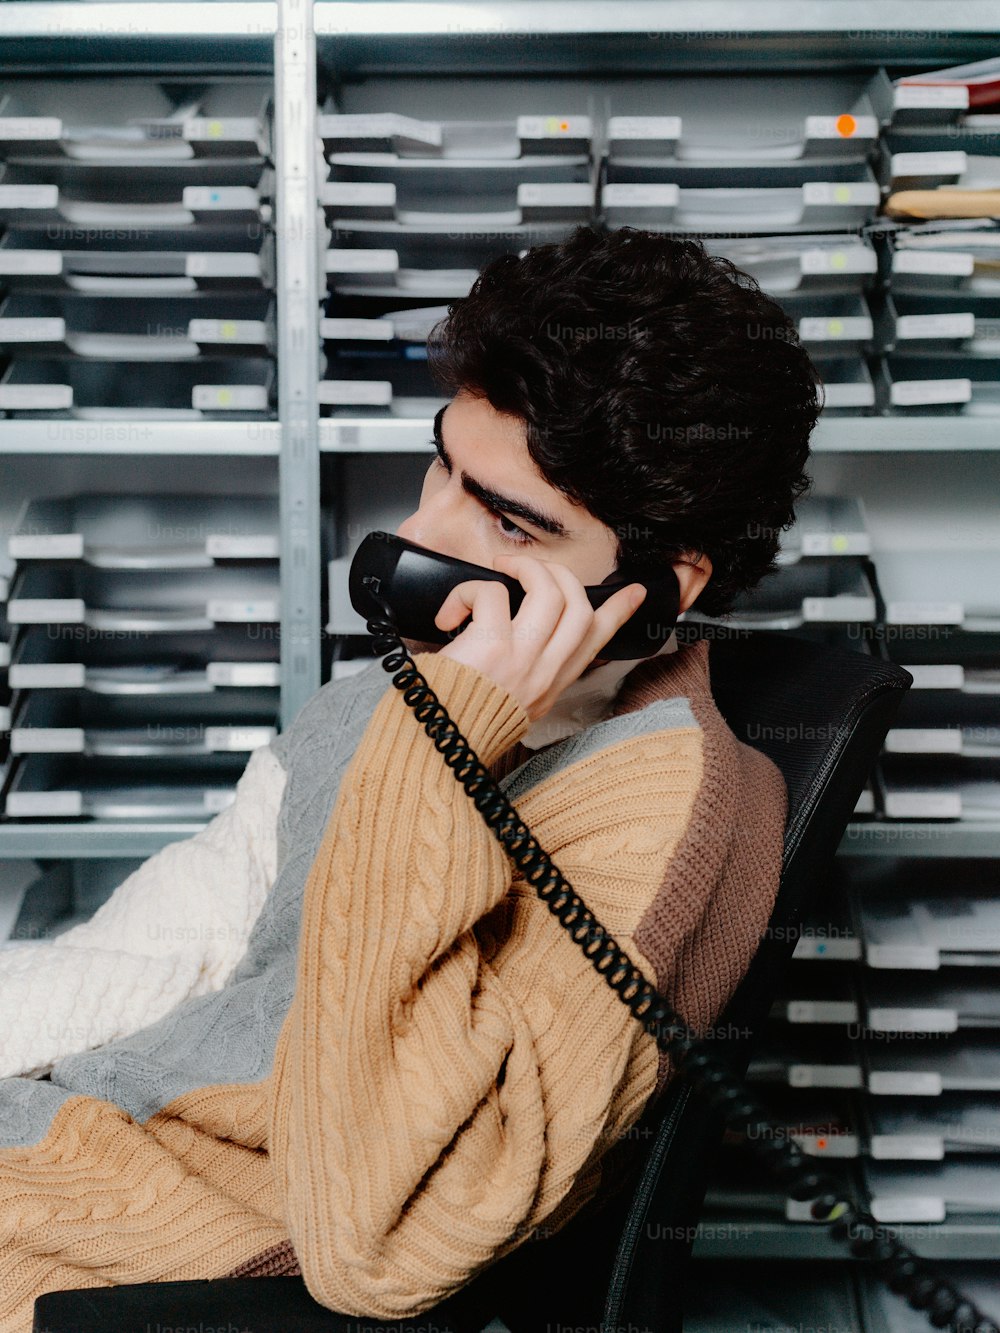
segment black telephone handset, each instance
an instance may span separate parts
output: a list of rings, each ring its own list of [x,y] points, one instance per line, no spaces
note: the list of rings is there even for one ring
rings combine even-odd
[[[381,614],[381,609],[370,593],[375,586],[395,611],[397,632],[404,637],[431,643],[446,643],[464,630],[470,619],[452,631],[441,631],[433,621],[452,588],[467,580],[491,580],[503,583],[509,591],[512,618],[517,614],[526,592],[518,580],[492,569],[450,557],[390,533],[377,531],[367,534],[356,551],[349,574],[349,594],[353,607],[366,621]],[[662,570],[640,572],[639,567],[621,567],[601,583],[585,588],[592,607],[597,608],[623,587],[639,581],[647,588],[647,596],[630,618],[600,650],[599,657],[611,660],[632,660],[658,653],[674,628],[678,615],[680,589],[676,574],[668,563]]]
[[[901,1297],[920,1292],[914,1308],[923,1307],[936,1328],[942,1315],[955,1315],[960,1328],[976,1333],[1000,1333],[994,1323],[866,1211],[854,1206],[835,1177],[809,1165],[801,1148],[784,1124],[772,1124],[754,1094],[665,1001],[596,918],[530,833],[498,785],[473,752],[402,643],[400,635],[427,642],[446,642],[468,624],[446,634],[432,623],[450,589],[466,579],[489,578],[506,583],[510,592],[513,617],[525,594],[522,585],[500,572],[446,557],[391,534],[377,531],[364,538],[355,555],[349,575],[350,599],[374,637],[374,650],[407,703],[507,854],[622,1001],[671,1058],[675,1068],[723,1119],[725,1127],[744,1132],[746,1147],[774,1174],[789,1197],[810,1203],[811,1218],[830,1223],[832,1238],[848,1242],[855,1257],[878,1259],[881,1274]],[[638,575],[617,572],[611,581],[586,589],[595,607],[627,582],[645,582],[650,592],[635,614],[599,652],[602,657],[626,659],[654,654],[677,618],[677,580],[672,571],[655,588]],[[647,637],[654,624],[661,639]]]

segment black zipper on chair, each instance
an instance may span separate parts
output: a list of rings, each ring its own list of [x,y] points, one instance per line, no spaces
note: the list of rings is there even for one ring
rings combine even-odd
[[[619,1250],[624,1246],[629,1253],[629,1263],[619,1277],[617,1262],[613,1269],[605,1309],[611,1312],[613,1324],[617,1322],[619,1299],[627,1284],[632,1270],[632,1248],[640,1223],[639,1219],[645,1220],[648,1202],[659,1178],[659,1162],[663,1152],[658,1152],[656,1160],[657,1169],[653,1172],[647,1169],[654,1164],[651,1158],[643,1171],[650,1183],[644,1190],[641,1184],[642,1198],[634,1199],[619,1246]],[[670,1136],[665,1132],[673,1129],[690,1095],[689,1087],[683,1097],[678,1098],[666,1121],[661,1124],[658,1140],[662,1139],[664,1150]],[[606,1321],[602,1315],[601,1324],[602,1333]]]

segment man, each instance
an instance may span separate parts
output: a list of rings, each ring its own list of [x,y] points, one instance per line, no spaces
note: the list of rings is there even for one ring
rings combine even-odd
[[[51,1289],[298,1272],[318,1302],[342,1313],[391,1318],[428,1311],[529,1238],[557,1230],[612,1182],[627,1131],[674,1074],[671,1065],[514,867],[378,662],[353,677],[324,684],[283,734],[251,756],[233,804],[196,837],[164,849],[126,880],[92,920],[55,939],[0,952],[0,1003],[17,1034],[0,1045],[0,1333],[28,1330],[34,1298]],[[721,614],[773,566],[780,532],[792,519],[818,409],[816,375],[785,314],[726,261],[711,259],[698,243],[624,228],[606,237],[582,226],[565,242],[495,259],[429,342],[432,372],[453,397],[435,420],[438,454],[401,536],[514,576],[527,591],[514,619],[501,586],[471,579],[453,590],[436,616],[442,630],[472,621],[445,646],[410,644],[420,670],[551,859],[638,966],[697,1031],[707,1030],[745,973],[768,919],[779,879],[786,793],[776,767],[729,732],[710,697],[707,642],[678,647],[673,636],[635,663],[604,661],[599,651],[632,612],[631,584],[594,612],[581,591],[626,560],[675,567],[685,607]]]

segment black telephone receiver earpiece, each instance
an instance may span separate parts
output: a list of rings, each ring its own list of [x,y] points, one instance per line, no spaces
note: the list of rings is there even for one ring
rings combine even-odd
[[[517,614],[526,592],[520,581],[495,570],[447,556],[379,529],[367,535],[356,550],[349,573],[349,594],[353,608],[366,620],[382,617],[383,609],[370,593],[376,590],[395,611],[397,631],[404,637],[431,643],[447,643],[462,631],[470,620],[452,631],[441,631],[433,621],[452,588],[467,580],[490,580],[502,582],[509,590],[512,617]],[[676,573],[669,564],[660,570],[641,572],[622,567],[598,584],[585,588],[591,605],[596,609],[624,586],[640,581],[648,590],[641,605],[600,650],[599,657],[610,660],[632,660],[657,654],[671,633],[678,617],[680,589]]]

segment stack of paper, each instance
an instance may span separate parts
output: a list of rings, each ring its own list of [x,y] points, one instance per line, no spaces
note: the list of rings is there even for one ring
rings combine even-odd
[[[953,539],[950,548],[945,543],[946,532],[935,539],[926,534],[920,545],[885,549],[877,555],[878,578],[886,603],[886,623],[892,625],[955,626],[972,635],[995,635],[1000,632],[1000,594],[991,578],[991,565],[983,550],[971,548],[962,549]],[[965,646],[971,649],[972,643],[966,639]],[[933,638],[925,633],[917,638]],[[960,636],[954,635],[951,647]]]
[[[892,408],[905,414],[978,417],[993,417],[1000,414],[1000,364],[989,358],[958,360],[954,357],[913,352],[908,354],[890,353],[883,357],[877,377],[876,391],[881,391],[885,400]],[[947,448],[947,433],[942,430],[942,447]]]
[[[794,564],[804,557],[866,556],[871,553],[871,541],[862,499],[851,496],[810,496],[799,500],[795,508],[795,524],[781,534],[781,549],[778,559],[780,564]]]
[[[792,1024],[857,1024],[859,1016],[859,1004],[853,966],[847,963],[839,967],[816,968],[807,961],[792,961],[783,978],[780,993],[773,1002],[770,1012],[772,1018],[781,1018]]]
[[[778,630],[796,629],[810,622],[847,624],[870,622],[875,616],[874,594],[863,568],[853,559],[818,558],[783,566],[764,578],[751,593],[742,596],[724,623],[733,627]],[[687,619],[712,623],[718,622],[693,610],[683,613]]]
[[[457,120],[421,121],[390,112],[372,114],[327,112],[319,117],[319,131],[330,167],[330,180],[320,185],[320,201],[337,232],[405,234],[412,229],[430,233],[467,228],[484,232],[501,228],[520,229],[530,222],[583,222],[592,217],[594,200],[590,166],[593,131],[590,116],[577,114],[518,115],[507,120],[483,121]]]
[[[896,1102],[891,1099],[872,1097],[864,1104],[870,1156],[878,1160],[939,1160],[955,1154],[1000,1154],[1000,1106],[995,1097],[954,1092],[944,1093],[936,1099],[918,1099],[911,1103]]]
[[[1000,414],[1000,363],[997,359],[997,336],[1000,331],[1000,231],[994,222],[959,220],[918,226],[902,226],[892,236],[890,286],[880,314],[882,341],[886,354],[877,376],[885,402],[893,408],[933,414],[989,416]],[[1000,156],[987,159],[991,172],[1000,162]]]
[[[854,961],[861,958],[861,942],[851,925],[842,916],[837,919],[811,919],[800,926],[792,958],[797,961],[828,962]]]
[[[922,71],[905,75],[895,81],[896,88],[936,88],[965,89],[967,94],[964,100],[968,106],[974,108],[1000,105],[1000,58],[992,57],[986,59],[936,70]]]
[[[9,554],[18,561],[81,560],[92,566],[123,569],[210,568],[222,560],[276,560],[279,554],[278,513],[276,500],[238,495],[222,501],[215,496],[178,494],[135,496],[83,492],[70,497],[26,501],[8,539]]]
[[[184,763],[164,758],[158,762],[156,783],[136,784],[134,761],[119,758],[40,755],[37,763],[23,765],[14,772],[6,798],[5,813],[13,818],[85,818],[115,820],[186,819],[209,820],[234,800],[235,786],[246,766],[247,754],[212,754],[201,760],[202,781],[192,782],[191,761]]]
[[[1000,1159],[979,1157],[971,1161],[955,1158],[935,1163],[891,1162],[863,1161],[866,1185],[870,1193],[870,1211],[877,1221],[888,1223],[903,1222],[940,1222],[957,1215],[991,1217],[1000,1222]]]
[[[900,1096],[936,1097],[947,1091],[1000,1092],[1000,1036],[992,1031],[971,1030],[944,1035],[905,1034],[889,1039],[874,1038],[859,1045],[865,1068],[865,1085],[872,1094]]]
[[[859,1154],[861,1142],[858,1127],[858,1115],[854,1093],[841,1090],[816,1090],[775,1086],[759,1093],[757,1098],[766,1113],[768,1125],[762,1128],[749,1125],[739,1131],[726,1130],[722,1144],[742,1153],[749,1142],[766,1137],[793,1138],[809,1156],[827,1158],[853,1158]]]
[[[950,1032],[968,1028],[1000,1029],[1000,971],[990,969],[968,976],[944,978],[939,972],[908,974],[868,971],[861,981],[866,1027],[875,1032],[925,1033]]]
[[[274,309],[269,294],[200,294],[194,297],[154,297],[139,299],[82,295],[75,293],[46,295],[26,292],[10,295],[0,306],[0,351],[23,357],[58,354],[97,360],[162,362],[190,360],[215,354],[263,356],[274,351]]]
[[[611,224],[696,232],[737,234],[814,232],[856,226],[875,214],[880,194],[867,160],[879,130],[865,80],[784,75],[762,80],[749,76],[727,77],[724,100],[710,81],[696,75],[672,78],[667,98],[656,81],[629,80],[626,114],[618,114],[615,97],[608,98],[608,164],[600,201],[602,215]]]
[[[144,634],[141,639],[89,635],[85,638],[51,637],[44,625],[22,626],[10,662],[9,675],[11,688],[38,691],[80,690],[103,695],[199,695],[233,688],[278,686],[280,682],[276,640],[270,637],[251,637],[237,624],[218,624],[202,633],[174,634]]]
[[[99,296],[145,297],[156,296],[192,296],[199,292],[273,289],[274,283],[274,237],[247,238],[245,229],[218,226],[203,230],[197,241],[203,249],[191,249],[191,239],[179,230],[157,235],[151,245],[146,236],[123,229],[114,249],[60,247],[58,237],[10,226],[0,241],[0,284],[12,290],[26,288],[39,293],[68,291]]]
[[[951,888],[946,893],[943,886],[937,893],[915,891],[907,898],[865,894],[857,903],[865,960],[867,967],[931,971],[950,964],[987,967],[1000,965],[1000,900],[983,893]]]
[[[1000,182],[996,149],[1000,118],[995,110],[979,110],[995,105],[995,62],[986,61],[947,70],[908,75],[890,85],[884,71],[880,71],[881,86],[876,99],[886,123],[881,177],[890,192],[884,210],[892,217],[926,219],[996,217],[996,192]]]
[[[259,80],[224,82],[208,87],[132,78],[92,80],[79,79],[25,80],[0,92],[0,150],[11,159],[61,156],[79,162],[122,162],[185,161],[201,157],[265,157],[269,156],[270,82]]]
[[[960,293],[1000,295],[1000,227],[994,222],[977,222],[973,224],[928,224],[901,228],[892,235],[891,286],[895,292],[938,292],[953,295]]]
[[[485,262],[505,251],[563,239],[576,224],[594,219],[592,123],[588,114],[518,114],[490,121],[416,118],[388,111],[338,110],[330,103],[318,119],[330,179],[320,184],[319,199],[331,230],[324,266],[330,295],[320,327],[328,358],[317,395],[322,415],[431,416],[444,401],[428,377],[424,347],[429,324],[411,305],[400,308],[400,299],[417,297],[438,303],[465,296]],[[422,307],[428,316],[438,307]]]
[[[101,82],[53,79],[25,83],[0,97],[0,219],[8,226],[0,247],[0,347],[8,359],[0,381],[0,414],[181,419],[273,414],[274,399],[273,237],[271,233],[270,84],[253,78],[208,85],[130,77]],[[148,362],[151,370],[138,373],[134,362]]]
[[[211,814],[227,804],[250,752],[276,735],[279,690],[276,625],[279,618],[277,505],[270,499],[173,495],[124,498],[104,493],[26,502],[8,542],[18,566],[6,608],[11,628],[10,759],[3,810],[11,817],[153,818]]]
[[[850,1039],[846,1032],[831,1028],[805,1031],[800,1029],[770,1025],[750,1062],[747,1073],[748,1082],[785,1085],[795,1088],[860,1088],[864,1086],[862,1060],[858,1044]]]

